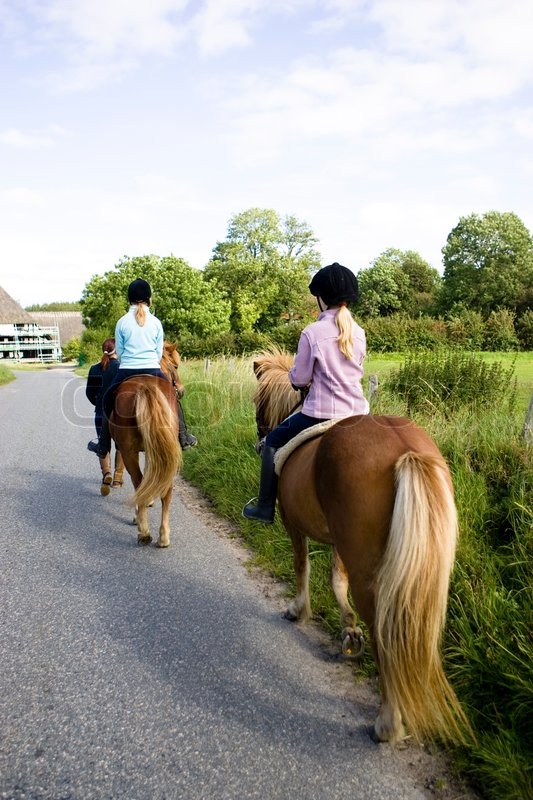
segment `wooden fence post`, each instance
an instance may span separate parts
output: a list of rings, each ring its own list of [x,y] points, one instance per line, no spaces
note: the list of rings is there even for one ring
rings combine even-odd
[[[533,444],[533,394],[532,394],[529,406],[521,436],[527,444]]]
[[[376,397],[378,392],[378,377],[375,373],[369,376],[368,389],[368,399],[370,405]]]

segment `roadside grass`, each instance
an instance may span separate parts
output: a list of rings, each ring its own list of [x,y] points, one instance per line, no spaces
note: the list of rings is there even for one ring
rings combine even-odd
[[[533,795],[530,744],[533,709],[533,647],[530,627],[533,614],[531,567],[533,552],[533,474],[532,451],[519,437],[533,388],[533,354],[483,354],[483,360],[500,363],[503,372],[512,366],[517,382],[516,411],[510,411],[511,401],[494,403],[477,411],[473,406],[458,409],[453,415],[416,413],[413,418],[431,434],[448,460],[453,475],[461,532],[456,565],[452,580],[446,630],[443,645],[446,670],[479,738],[470,748],[455,748],[453,755],[458,767],[488,799],[524,800]],[[218,512],[234,522],[236,533],[253,552],[252,561],[286,584],[289,596],[294,590],[291,545],[278,517],[271,527],[243,520],[240,512],[245,502],[257,493],[259,461],[254,448],[256,437],[252,396],[256,386],[251,358],[213,360],[206,371],[205,362],[184,361],[179,373],[187,389],[183,404],[188,426],[199,439],[199,446],[185,453],[183,475],[210,498]],[[311,543],[311,594],[314,614],[331,634],[339,633],[338,610],[329,584],[330,547]],[[393,356],[369,356],[365,375],[377,374],[380,386],[375,413],[405,414],[405,401],[386,391],[387,377],[406,361],[403,355]],[[375,668],[369,651],[362,660],[361,676],[374,674]]]
[[[0,365],[0,386],[4,385],[9,383],[15,379],[15,375],[13,373],[11,369],[3,365]]]

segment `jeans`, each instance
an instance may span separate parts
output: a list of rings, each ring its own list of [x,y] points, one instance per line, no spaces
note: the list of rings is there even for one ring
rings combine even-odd
[[[300,412],[297,412],[287,418],[275,428],[266,435],[265,442],[266,446],[276,448],[280,448],[302,431],[319,423],[326,421],[325,419],[311,417]]]

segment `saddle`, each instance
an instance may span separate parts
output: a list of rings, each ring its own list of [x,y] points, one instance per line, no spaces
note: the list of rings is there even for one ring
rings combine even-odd
[[[319,423],[303,430],[283,446],[276,451],[274,455],[274,464],[275,472],[279,477],[286,461],[291,454],[300,446],[307,441],[320,436],[324,434],[327,430],[340,421],[340,419],[336,418]]]

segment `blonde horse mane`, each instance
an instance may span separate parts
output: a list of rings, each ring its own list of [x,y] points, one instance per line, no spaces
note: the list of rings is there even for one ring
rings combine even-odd
[[[288,373],[293,364],[294,358],[290,353],[274,348],[259,354],[254,360],[253,368],[258,381],[258,386],[252,400],[257,408],[262,407],[264,411],[264,423],[271,430],[291,413],[300,396],[300,392],[292,388],[289,378]]]

